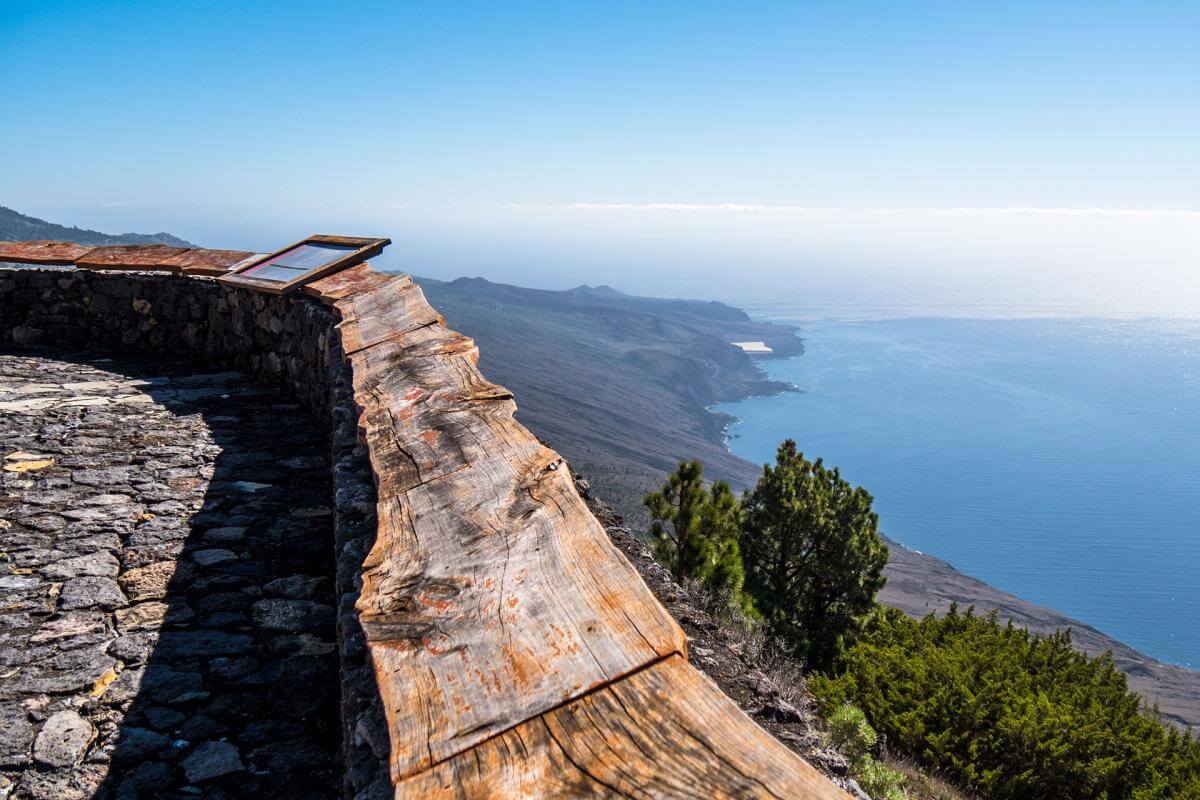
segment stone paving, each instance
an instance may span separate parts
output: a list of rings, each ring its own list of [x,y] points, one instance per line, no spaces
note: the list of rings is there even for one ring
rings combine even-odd
[[[332,517],[326,433],[287,397],[253,385],[239,373],[204,373],[188,366],[0,354],[0,752],[0,799],[315,797],[340,797],[338,674],[334,626]]]

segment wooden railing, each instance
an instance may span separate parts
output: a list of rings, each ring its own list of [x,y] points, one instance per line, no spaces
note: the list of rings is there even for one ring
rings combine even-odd
[[[376,540],[363,565],[358,607],[391,737],[390,769],[396,797],[431,798],[639,797],[846,798],[844,792],[759,727],[687,661],[685,636],[579,498],[564,461],[515,421],[513,396],[480,374],[474,341],[448,328],[410,277],[381,275],[362,264],[313,283],[300,290],[335,309],[343,351],[350,364],[361,439],[366,443],[378,492]],[[206,252],[215,253],[209,275],[238,260],[236,252],[191,250],[155,258],[127,249],[133,256],[100,258],[100,268],[158,270],[202,275]],[[88,248],[0,243],[0,259],[62,264],[98,257]]]

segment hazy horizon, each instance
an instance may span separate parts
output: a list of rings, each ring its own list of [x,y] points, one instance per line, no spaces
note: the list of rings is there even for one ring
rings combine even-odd
[[[847,7],[769,2],[752,5],[613,3],[595,7],[532,3],[508,10],[477,2],[446,6],[306,4],[283,13],[270,4],[217,2],[196,6],[105,0],[94,3],[5,4],[0,12],[7,50],[0,71],[0,101],[23,121],[0,130],[0,147],[12,154],[0,179],[0,203],[48,220],[108,231],[168,232],[205,245],[269,250],[313,232],[386,235],[395,241],[378,265],[435,277],[469,275],[546,288],[604,282],[633,293],[717,298],[744,304],[781,299],[849,313],[883,309],[1025,315],[1196,316],[1200,297],[1200,5],[1167,3],[957,5],[932,2]]]
[[[546,289],[605,284],[630,294],[722,300],[768,318],[782,309],[813,319],[936,316],[988,318],[1062,317],[1105,318],[1200,318],[1200,269],[1187,269],[1200,261],[1200,212],[1181,210],[1158,213],[1104,210],[1020,209],[692,209],[582,206],[575,208],[510,209],[512,225],[471,236],[434,235],[427,231],[399,233],[386,227],[310,228],[314,231],[390,234],[395,244],[374,262],[377,267],[446,280],[465,276]],[[63,224],[100,229],[107,233],[165,231],[208,246],[269,250],[304,234],[289,229],[277,233],[212,229],[180,219],[178,225],[155,224],[152,216],[88,214],[86,209],[16,209]],[[709,220],[689,243],[670,238],[672,230],[697,225],[697,217]],[[1139,245],[1129,239],[1158,232]]]

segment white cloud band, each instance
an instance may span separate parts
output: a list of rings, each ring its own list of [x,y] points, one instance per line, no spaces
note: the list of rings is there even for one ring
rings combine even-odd
[[[668,212],[761,215],[852,215],[856,214],[897,215],[924,214],[966,216],[1028,216],[1095,217],[1200,218],[1200,210],[1178,209],[1053,208],[1028,206],[1010,207],[886,208],[816,207],[781,205],[730,203],[708,204],[686,203],[599,203],[580,202],[560,205],[510,204],[505,208],[595,212]]]

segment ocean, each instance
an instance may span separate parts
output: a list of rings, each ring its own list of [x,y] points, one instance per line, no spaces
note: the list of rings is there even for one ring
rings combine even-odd
[[[802,321],[776,306],[770,319],[800,325],[807,353],[794,359],[762,362],[770,377],[796,385],[800,392],[723,404],[717,408],[740,419],[728,429],[732,451],[758,463],[769,461],[781,439],[794,438],[809,458],[820,457],[873,494],[883,533],[908,547],[942,558],[964,572],[1004,590],[1071,615],[1157,659],[1200,669],[1200,321],[930,318]]]

